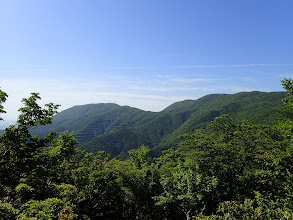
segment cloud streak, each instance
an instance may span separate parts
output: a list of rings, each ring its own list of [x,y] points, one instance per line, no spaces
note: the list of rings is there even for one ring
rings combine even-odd
[[[207,87],[206,88],[204,87],[150,87],[136,86],[132,86],[131,89],[136,90],[150,91],[155,92],[163,92],[180,91],[196,91],[200,90],[205,91],[213,91],[213,90]]]
[[[293,64],[234,64],[230,65],[197,65],[179,66],[174,66],[169,68],[184,69],[201,68],[223,68],[240,67],[255,67],[276,66],[292,66]]]
[[[214,82],[218,80],[216,79],[200,78],[190,78],[192,79],[184,78],[172,78],[174,79],[170,79],[170,81],[181,83],[188,83],[203,82]]]
[[[33,72],[45,72],[49,70],[44,69],[18,69],[20,70],[14,69],[15,70],[11,69],[9,70],[0,70],[0,73],[17,73],[26,72],[24,73]]]
[[[188,83],[205,82],[213,82],[218,81],[218,79],[202,78],[179,78],[168,75],[158,75],[159,78],[164,78],[172,82],[183,83]]]
[[[124,66],[126,67],[120,66],[122,67],[107,67],[95,68],[98,70],[102,69],[103,70],[130,70],[135,69],[133,70],[140,69],[156,69],[160,67],[155,67],[139,66]]]

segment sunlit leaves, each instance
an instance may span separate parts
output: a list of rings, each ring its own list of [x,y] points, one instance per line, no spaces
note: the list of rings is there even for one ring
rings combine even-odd
[[[30,128],[35,127],[42,125],[50,124],[52,122],[53,116],[53,115],[57,113],[57,110],[60,105],[55,105],[51,103],[45,105],[46,109],[43,109],[38,105],[37,100],[40,100],[41,98],[38,93],[32,93],[30,98],[24,98],[22,101],[24,105],[25,106],[19,109],[21,113],[18,118],[17,122],[19,126],[26,126]]]
[[[6,113],[4,110],[4,108],[2,104],[3,103],[5,102],[7,97],[8,97],[8,95],[0,89],[0,115],[2,113]],[[0,121],[3,120],[0,116]]]

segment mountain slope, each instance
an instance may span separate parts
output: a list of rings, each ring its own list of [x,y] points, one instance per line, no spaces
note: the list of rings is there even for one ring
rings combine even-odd
[[[126,106],[121,106],[114,104],[93,104],[73,107],[62,112],[55,116],[52,125],[37,128],[34,132],[38,134],[43,134],[54,131],[63,131],[67,130],[75,132],[76,137],[79,141],[79,147],[86,150],[94,153],[101,150],[105,150],[113,156],[120,154],[125,157],[128,150],[138,147],[143,144],[152,148],[151,154],[158,155],[162,150],[175,146],[178,141],[178,136],[184,133],[190,133],[199,128],[205,129],[207,124],[216,117],[225,114],[229,114],[236,123],[246,119],[253,123],[271,124],[279,116],[278,109],[282,106],[281,99],[288,95],[284,92],[275,92],[271,93],[257,92],[244,92],[235,94],[214,94],[205,96],[197,100],[187,100],[175,103],[160,112],[149,112]]]
[[[178,142],[178,136],[185,133],[192,133],[196,129],[205,129],[209,122],[215,118],[223,114],[228,114],[235,122],[239,122],[243,120],[247,120],[255,124],[273,124],[279,116],[278,110],[282,105],[281,99],[288,95],[284,92],[273,92],[269,93],[259,92],[243,92],[231,95],[224,94],[218,95],[209,95],[197,100],[188,108],[192,109],[193,108],[197,110],[189,119],[172,133],[167,136],[163,137],[161,143],[152,151],[161,151],[162,149],[166,149]],[[181,102],[173,104],[172,109],[177,109]],[[170,111],[169,106],[166,110],[166,111]]]
[[[34,133],[38,134],[43,135],[49,132],[58,132],[67,131],[74,132],[76,137],[79,141],[81,143],[88,141],[97,136],[106,133],[124,128],[134,127],[137,124],[146,122],[152,119],[152,118],[155,113],[149,112],[126,106],[121,106],[114,104],[108,103],[106,104],[93,104],[73,107],[62,112],[55,116],[52,124],[41,127],[34,130]]]

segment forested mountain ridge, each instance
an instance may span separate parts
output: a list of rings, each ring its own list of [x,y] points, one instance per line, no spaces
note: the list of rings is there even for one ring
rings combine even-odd
[[[63,111],[55,116],[53,121],[54,121],[51,125],[43,126],[35,130],[36,133],[43,134],[54,131],[55,132],[59,132],[67,130],[70,131],[74,131],[76,136],[80,143],[85,142],[96,136],[116,130],[127,127],[132,127],[138,123],[147,121],[155,113],[143,111],[138,109],[125,106],[120,106],[116,104],[108,103],[103,103],[101,104],[91,104],[79,106],[75,106]]]
[[[135,108],[108,103],[100,104],[91,104],[79,106],[75,106],[61,112],[54,117],[52,124],[37,128],[34,133],[42,135],[51,132],[73,131],[79,142],[79,147],[90,152],[95,152],[104,150],[112,156],[120,155],[127,156],[127,151],[138,147],[142,145],[146,145],[152,149],[151,154],[156,155],[160,154],[161,150],[175,146],[178,141],[178,136],[185,133],[190,133],[197,129],[205,129],[208,123],[217,117],[223,114],[229,114],[236,123],[246,119],[252,123],[271,124],[279,116],[278,110],[282,104],[280,100],[288,94],[284,92],[273,92],[269,93],[253,91],[253,92],[243,92],[235,94],[214,94],[208,95],[196,100],[187,100],[175,103],[160,112],[153,112],[145,111]]]
[[[234,122],[240,122],[243,120],[247,120],[254,124],[265,124],[269,125],[274,123],[279,116],[279,110],[282,105],[281,99],[287,96],[287,94],[283,92],[271,92],[269,93],[254,91],[252,92],[242,92],[235,94],[214,94],[205,96],[192,102],[183,101],[186,111],[193,109],[195,110],[188,120],[169,135],[164,137],[158,146],[154,147],[161,150],[166,149],[170,146],[174,146],[174,143],[178,143],[178,136],[185,133],[192,133],[196,129],[206,129],[207,125],[215,118],[223,114],[227,114],[232,118]],[[174,111],[174,109],[179,110],[181,102],[178,102],[168,107],[165,111]]]

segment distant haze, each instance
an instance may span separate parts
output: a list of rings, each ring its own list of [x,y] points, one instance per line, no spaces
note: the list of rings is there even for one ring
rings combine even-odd
[[[0,130],[3,129],[4,129],[9,126],[15,124],[16,121],[6,120],[4,121],[0,121]]]

